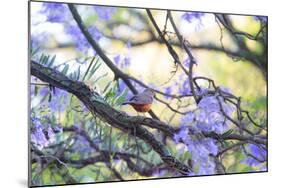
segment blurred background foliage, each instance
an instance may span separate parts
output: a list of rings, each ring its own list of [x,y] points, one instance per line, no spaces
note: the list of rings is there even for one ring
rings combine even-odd
[[[40,126],[45,133],[41,137],[32,132],[31,140],[42,139],[36,143],[37,149],[45,155],[55,155],[63,150],[66,161],[98,156],[98,151],[92,147],[86,139],[77,133],[77,130],[84,130],[90,139],[102,149],[109,149],[113,151],[124,151],[135,154],[141,150],[141,158],[148,161],[156,166],[161,164],[161,158],[146,144],[142,140],[136,139],[121,131],[113,128],[102,121],[92,116],[83,104],[74,96],[66,92],[43,83],[35,77],[31,77],[31,128],[36,129]],[[157,35],[148,20],[145,10],[116,7],[90,6],[80,5],[77,8],[93,37],[105,51],[106,55],[123,71],[137,78],[153,88],[172,94],[183,94],[186,89],[182,71],[178,70],[172,80],[167,82],[175,68],[173,61],[165,46],[155,40],[141,44],[137,44],[149,40]],[[131,115],[138,115],[130,106],[121,106],[132,94],[125,86],[123,82],[114,80],[114,75],[90,46],[80,31],[65,4],[31,2],[31,58],[62,72],[75,80],[83,81],[93,89],[98,91],[110,105]],[[267,92],[267,82],[261,70],[251,62],[243,59],[235,60],[226,53],[218,51],[194,48],[193,52],[198,64],[194,68],[194,75],[201,75],[213,79],[217,85],[227,87],[234,95],[242,97],[242,105],[260,122],[266,122]],[[167,170],[159,170],[149,176],[143,176],[138,173],[132,172],[124,160],[113,158],[112,154],[109,163],[99,162],[84,166],[77,164],[69,165],[64,162],[49,162],[40,164],[44,158],[37,159],[32,164],[32,185],[45,185],[84,182],[112,181],[119,180],[113,172],[112,168],[116,169],[125,180],[159,177],[169,177],[179,175]],[[172,12],[181,33],[188,38],[189,43],[193,45],[212,44],[220,47],[223,42],[224,48],[235,51],[239,48],[233,41],[226,30],[221,30],[216,21],[214,14],[206,13],[196,16],[184,17],[185,12],[177,11]],[[245,156],[242,150],[229,152],[224,156],[223,163],[228,173],[247,172],[258,170],[264,168],[264,164],[257,166],[252,166],[244,162]],[[254,16],[232,15],[230,17],[235,27],[242,31],[255,35],[260,29],[259,20]],[[163,104],[157,101],[153,104],[153,109],[159,118],[175,126],[181,126],[182,115],[174,113]],[[191,156],[183,144],[176,144],[168,139],[166,145],[174,156],[187,163]],[[266,50],[260,43],[246,38],[244,43],[251,49],[252,53],[263,56]],[[161,10],[153,10],[153,15],[161,28],[165,26],[166,12]],[[185,99],[181,104],[186,107],[180,111],[192,110],[195,108],[190,99]],[[177,105],[179,101],[163,96],[157,96],[163,100],[167,100],[172,107]],[[133,162],[138,164],[143,169],[147,168],[145,163],[136,157]],[[175,47],[183,62],[187,57],[180,49]],[[171,34],[170,41],[175,41],[177,37]],[[171,26],[167,24],[167,31],[172,31]],[[143,87],[133,84],[142,92]],[[157,136],[157,131],[149,129],[153,133]],[[228,141],[229,145],[236,142]]]

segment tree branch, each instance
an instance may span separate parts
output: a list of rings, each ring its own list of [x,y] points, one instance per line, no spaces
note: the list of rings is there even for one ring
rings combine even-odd
[[[75,95],[78,99],[82,101],[92,114],[99,117],[112,126],[119,129],[124,131],[143,140],[152,147],[154,151],[158,153],[161,158],[166,165],[177,170],[178,171],[183,174],[188,174],[191,170],[187,165],[183,164],[171,155],[167,148],[162,143],[155,139],[154,135],[140,125],[146,125],[152,128],[155,128],[161,130],[170,137],[172,138],[175,133],[179,131],[179,130],[173,128],[165,123],[155,119],[145,117],[137,116],[131,117],[124,113],[125,112],[120,112],[114,109],[103,101],[99,94],[90,90],[84,83],[77,81],[70,80],[70,79],[61,73],[56,70],[51,69],[39,64],[34,61],[31,61],[31,74],[36,77],[43,81],[48,83],[53,86],[67,91]],[[257,143],[266,145],[266,140],[258,137],[252,137],[241,135],[232,134],[225,136],[217,135],[206,133],[205,136],[214,138],[215,139],[222,139],[226,140],[231,139],[243,141],[249,141]]]
[[[83,34],[86,38],[89,43],[104,62],[113,72],[115,76],[115,79],[121,78],[129,88],[134,94],[137,94],[138,92],[136,89],[132,84],[128,78],[129,76],[122,72],[106,55],[96,41],[94,40],[84,24],[77,10],[73,4],[68,4],[68,6],[74,19],[78,25],[78,26]],[[159,119],[156,115],[151,109],[149,112],[150,116],[156,119]]]
[[[149,118],[136,116],[137,117],[131,117],[124,113],[125,112],[120,112],[114,109],[110,106],[101,98],[99,94],[95,92],[90,90],[84,83],[76,81],[71,80],[67,77],[61,73],[57,71],[50,68],[45,67],[39,64],[34,61],[31,61],[31,74],[35,76],[41,80],[50,84],[55,87],[65,90],[71,93],[84,103],[84,104],[94,116],[98,116],[99,117],[112,126],[119,129],[124,131],[143,140],[152,147],[154,151],[158,153],[161,158],[169,167],[173,168],[181,173],[186,175],[191,172],[191,168],[182,163],[172,156],[166,147],[162,143],[155,139],[154,135],[146,129],[141,126],[141,124],[145,124],[151,126],[160,128],[164,123],[161,123],[160,121]]]

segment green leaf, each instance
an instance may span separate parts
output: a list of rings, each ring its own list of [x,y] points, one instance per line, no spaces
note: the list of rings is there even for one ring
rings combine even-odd
[[[105,98],[105,99],[109,99],[114,97],[115,96],[115,92],[111,89],[110,91],[106,93]]]
[[[105,87],[103,91],[103,93],[107,93],[108,89],[111,89],[112,87],[112,83],[113,85],[114,81],[112,81],[108,82],[108,83]]]
[[[125,88],[119,96],[115,99],[114,104],[119,105],[120,105],[125,102],[126,98],[128,94],[128,88]]]
[[[79,66],[77,71],[77,75],[76,80],[79,80],[80,78],[80,67],[82,66]]]
[[[44,54],[41,54],[39,61],[40,64],[41,62],[41,65],[44,58]]]
[[[33,49],[31,46],[31,57],[33,57],[37,54],[40,49],[38,46],[36,49]]]
[[[69,65],[68,64],[63,68],[62,72],[65,76],[66,75],[69,69]]]
[[[46,65],[50,56],[49,55],[45,56],[47,55],[44,55],[42,60],[42,64],[45,65]]]
[[[53,65],[56,58],[56,55],[54,55],[47,65],[47,67],[51,67]]]
[[[222,137],[226,137],[230,135],[232,133],[233,133],[234,130],[233,129],[229,129],[229,130],[223,133],[222,136]]]
[[[82,81],[84,81],[89,72],[89,71],[91,68],[94,61],[96,57],[95,55],[90,62],[90,63],[82,79]],[[89,58],[86,58],[88,59],[85,59],[86,62]]]
[[[97,61],[92,68],[89,75],[87,79],[89,80],[99,68],[101,65],[102,64],[97,62],[99,61]]]

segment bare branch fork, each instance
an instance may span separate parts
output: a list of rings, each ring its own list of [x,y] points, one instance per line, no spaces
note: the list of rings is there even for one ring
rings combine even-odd
[[[112,163],[111,158],[117,160],[123,160],[131,171],[140,174],[140,175],[149,177],[159,170],[171,170],[163,163],[154,164],[147,160],[141,157],[131,153],[122,152],[116,151],[112,151],[99,148],[98,144],[94,143],[90,136],[87,133],[87,132],[74,126],[64,127],[62,132],[67,132],[74,133],[75,137],[80,136],[84,138],[95,153],[98,154],[93,157],[89,157],[81,159],[75,160],[66,157],[63,153],[59,156],[55,155],[46,155],[42,152],[34,147],[32,149],[33,154],[35,155],[31,161],[35,163],[37,162],[36,158],[42,158],[41,163],[45,166],[51,162],[55,160],[62,164],[66,167],[68,166],[72,166],[79,169],[87,166],[88,165],[92,165],[98,162],[104,162],[107,167],[112,170],[116,178],[122,181],[124,179],[120,174],[111,164]],[[63,142],[55,145],[48,146],[46,149],[50,148],[56,151],[62,149],[62,144],[67,142]],[[146,166],[142,167],[138,166],[134,161],[137,158]],[[71,146],[69,147],[63,147],[64,152],[72,152]],[[48,161],[48,158],[53,159]],[[58,152],[53,152],[56,153]]]
[[[195,58],[193,56],[183,37],[178,30],[171,13],[170,11],[167,11],[167,18],[169,19],[172,26],[175,32],[181,46],[187,54],[190,60],[189,68],[189,72],[185,69],[183,69],[184,71],[187,75],[189,80],[189,84],[191,89],[191,94],[194,98],[197,103],[201,100],[199,99],[203,97],[199,95],[195,92],[194,84],[196,86],[197,90],[201,90],[200,86],[197,84],[196,80],[200,79],[205,80],[212,84],[214,91],[208,91],[208,94],[213,94],[218,92],[220,95],[222,97],[229,102],[231,102],[237,109],[237,111],[239,122],[236,121],[230,117],[224,112],[222,108],[221,109],[223,115],[235,125],[246,132],[251,135],[255,135],[253,133],[244,127],[242,125],[240,121],[243,117],[242,114],[245,113],[252,124],[261,129],[266,130],[265,128],[258,124],[254,122],[250,115],[248,111],[241,109],[240,102],[240,98],[233,95],[229,93],[226,93],[220,90],[220,88],[215,85],[214,81],[208,78],[202,77],[193,77],[193,64],[196,64]],[[174,61],[178,63],[181,65],[180,61],[178,61],[178,56],[177,54],[170,43],[165,39],[164,35],[159,28],[150,11],[150,10],[146,9],[148,16],[153,24],[161,39],[165,44],[167,46],[168,50],[173,58],[176,60]],[[236,102],[231,101],[229,98],[232,98],[236,100]],[[172,111],[176,111],[173,109],[167,105]],[[180,112],[176,112],[181,114],[183,114]],[[218,100],[220,104],[221,105],[220,101]]]
[[[100,153],[104,161],[102,161],[107,163],[110,162],[110,156],[111,154],[113,159],[120,159],[124,160],[127,164],[128,168],[133,171],[138,173],[143,176],[150,176],[157,170],[162,169],[169,170],[161,163],[156,165],[144,159],[137,155],[131,153],[127,153],[115,151],[111,151],[102,149],[100,149],[98,145],[93,142],[92,140],[85,131],[81,129],[77,129],[76,127],[72,126],[73,127],[68,127],[63,130],[64,131],[73,132],[78,135],[83,136],[89,144],[92,149]],[[93,164],[92,159],[93,161],[92,157],[82,161],[78,160],[73,162],[77,164],[78,164],[82,167]],[[139,158],[140,161],[146,165],[146,168],[142,168],[132,161],[132,159],[137,159],[135,158]],[[69,161],[70,164],[72,164],[72,161]]]

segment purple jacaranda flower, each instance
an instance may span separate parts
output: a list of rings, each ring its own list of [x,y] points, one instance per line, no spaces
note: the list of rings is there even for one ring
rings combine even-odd
[[[222,110],[230,117],[234,110],[233,106],[227,103],[220,97],[217,98],[216,96],[206,96],[202,98],[198,105],[198,107],[202,110],[203,110],[209,114],[211,114],[213,112],[221,112]]]
[[[55,112],[56,111],[60,111],[60,112],[64,111],[67,105],[68,99],[68,93],[60,89],[57,89],[56,87],[55,92],[52,92],[52,94],[51,101],[48,102],[48,106],[51,110]]]
[[[129,66],[131,64],[130,59],[129,57],[125,57],[124,60],[124,66]]]
[[[40,11],[41,13],[46,15],[47,17],[47,21],[52,22],[62,22],[66,20],[66,15],[68,12],[67,6],[66,5],[62,3],[58,3],[44,2],[42,5],[42,10]]]
[[[189,112],[187,113],[182,117],[181,121],[181,125],[188,125],[192,123],[195,119],[195,113],[193,112]]]
[[[187,67],[188,69],[189,67],[191,62],[189,58],[187,58],[183,61],[183,65]]]
[[[202,141],[206,149],[208,150],[209,154],[211,154],[215,156],[216,154],[217,156],[218,151],[218,147],[215,142],[217,142],[213,139],[211,138],[204,138],[203,141]]]
[[[250,144],[248,145],[249,151],[252,156],[247,156],[247,158],[242,162],[244,162],[249,165],[252,166],[256,166],[263,162],[265,162],[267,157],[267,153],[266,149],[261,146],[259,146],[254,144]]]
[[[49,139],[50,138],[54,137],[55,134],[51,126],[52,125],[48,125],[47,131],[48,135]]]
[[[202,110],[200,110],[196,115],[196,120],[199,122],[203,122],[207,119],[208,115],[206,111]]]
[[[199,88],[201,89],[197,89],[196,87],[195,92],[196,94],[202,96],[200,95],[204,95],[207,94],[209,90],[207,88],[201,87]]]
[[[264,23],[267,23],[268,21],[268,17],[266,16],[254,16],[254,19],[260,21]]]
[[[43,97],[49,94],[50,92],[50,91],[49,87],[42,87],[40,90],[39,94]]]
[[[115,64],[118,65],[120,61],[121,57],[121,55],[116,55],[116,57],[115,55],[113,59]]]
[[[128,41],[126,44],[126,48],[129,49],[131,48],[131,41]]]
[[[179,131],[175,134],[173,140],[174,138],[175,143],[179,143],[181,141],[186,145],[188,150],[192,155],[191,159],[192,159],[194,165],[199,165],[199,171],[195,174],[200,175],[214,174],[215,170],[214,166],[215,168],[214,162],[210,155],[217,155],[218,151],[218,147],[216,142],[217,141],[211,138],[201,137],[196,136],[200,134],[200,130],[196,129],[196,127],[186,126],[181,126]]]
[[[168,86],[164,88],[164,93],[170,95],[171,95],[172,91],[172,86]],[[165,95],[164,97],[167,99],[170,99],[170,97]]]
[[[71,24],[67,25],[63,28],[65,29],[65,33],[71,36],[71,38],[75,44],[75,48],[79,51],[84,51],[82,50],[89,49],[90,47],[90,45],[84,36],[79,28],[76,23]]]
[[[212,120],[210,115],[209,117],[208,115],[208,117],[205,121],[197,122],[197,126],[200,130],[208,132],[215,132],[219,134],[221,134],[229,128],[229,122],[224,120],[215,120],[217,119]],[[222,117],[219,118],[222,119]]]
[[[212,160],[201,160],[200,162],[200,166],[198,172],[197,171],[196,175],[211,175],[215,173],[215,162]]]
[[[189,128],[188,130],[187,126],[181,125],[179,131],[175,134],[173,138],[175,142],[175,143],[179,143],[181,139],[184,143],[188,143],[189,139],[189,134],[188,136],[189,132]]]
[[[213,131],[220,134],[224,132],[228,127],[229,125],[229,121],[227,121],[221,112],[209,112],[202,110],[200,110],[196,115],[197,125],[196,123],[197,128],[198,128],[202,131],[212,132]]]
[[[191,93],[189,81],[187,78],[182,85],[182,87],[180,87],[179,92],[183,95],[187,95]]]
[[[199,154],[201,158],[205,158],[208,159],[209,155],[209,154],[216,155],[218,151],[218,147],[215,143],[215,140],[211,138],[205,138],[201,139],[193,138],[188,141],[189,143],[188,147],[190,151],[195,151],[193,152]]]
[[[214,174],[215,170],[215,165],[213,160],[210,156],[210,154],[215,155],[218,153],[218,147],[213,139],[209,138],[205,138],[201,139],[190,139],[188,147],[189,152],[193,153],[192,154],[192,159],[194,164],[196,165],[200,165],[199,167],[199,171],[195,174],[199,175],[203,175]]]
[[[118,55],[115,56],[114,55],[113,60],[116,65],[121,67],[122,68],[129,66],[131,64],[131,60],[129,56],[126,56],[118,54]]]
[[[207,112],[207,113],[216,112],[220,111],[220,107],[216,97],[214,96],[205,96],[207,97],[203,97],[199,103],[198,106],[200,108]]]
[[[95,6],[93,6],[93,7],[93,8],[96,14],[98,15],[99,19],[106,20],[112,19],[110,18],[115,14],[116,10],[116,8],[112,7]]]
[[[234,105],[230,104],[231,103],[226,103],[223,99],[222,97],[218,97],[218,101],[219,100],[222,107],[221,111],[222,109],[226,115],[227,114],[229,116],[231,116],[235,110],[235,109]]]
[[[220,89],[222,92],[226,93],[231,94],[231,92],[230,88],[225,87],[221,86]]]
[[[116,95],[119,96],[125,89],[127,87],[124,81],[120,79],[118,79],[118,85],[119,87],[117,92]]]
[[[90,26],[88,29],[88,30],[94,39],[94,40],[99,41],[103,36],[101,32],[94,26]]]
[[[53,125],[49,123],[50,121],[50,117],[46,115],[45,115],[41,117],[35,116],[34,112],[32,115],[31,113],[31,141],[37,148],[41,150],[46,147],[55,142],[56,140],[56,134],[58,134],[62,132],[62,127],[59,125]],[[59,128],[61,130],[56,130]]]
[[[31,133],[31,142],[32,142],[39,148],[37,149],[42,149],[48,145],[49,143],[49,142],[46,137],[43,131],[44,131],[44,128],[40,121],[37,119],[32,121],[33,125],[33,127]]]
[[[195,20],[201,20],[202,16],[204,16],[204,13],[198,12],[186,12],[182,15],[182,19],[184,19],[186,21],[191,23],[192,22]]]

